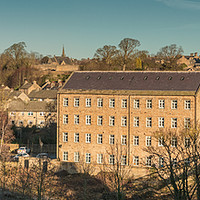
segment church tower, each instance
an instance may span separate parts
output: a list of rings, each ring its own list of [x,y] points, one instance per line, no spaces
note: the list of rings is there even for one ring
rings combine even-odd
[[[63,44],[62,56],[62,57],[66,57],[64,49],[64,45]]]

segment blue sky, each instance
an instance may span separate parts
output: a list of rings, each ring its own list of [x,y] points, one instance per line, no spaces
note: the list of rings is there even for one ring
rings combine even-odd
[[[139,50],[147,50],[152,54],[157,53],[160,48],[174,43],[183,47],[185,55],[194,52],[200,52],[200,0],[0,0],[0,53],[13,44],[23,41],[27,44],[27,51],[38,52],[43,55],[60,55],[62,51],[62,46],[64,45],[67,56],[78,59],[85,58],[92,58],[97,48],[103,47],[105,45],[113,45],[117,46],[123,38],[131,38],[139,40],[141,44]]]

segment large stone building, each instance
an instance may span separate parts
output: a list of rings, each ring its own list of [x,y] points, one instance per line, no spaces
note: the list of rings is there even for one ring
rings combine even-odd
[[[174,130],[180,130],[184,126],[188,126],[192,123],[196,123],[200,117],[200,96],[199,92],[200,76],[200,72],[74,72],[59,92],[57,97],[58,107],[58,127],[57,156],[61,161],[65,161],[71,163],[78,163],[82,162],[99,166],[103,164],[113,164],[116,155],[112,152],[115,148],[116,144],[120,145],[122,150],[121,161],[123,165],[129,165],[140,174],[141,166],[145,171],[151,164],[151,158],[148,153],[142,150],[148,146],[154,146],[160,149],[158,142],[153,137],[153,132],[167,128]],[[143,160],[147,167],[141,164]]]

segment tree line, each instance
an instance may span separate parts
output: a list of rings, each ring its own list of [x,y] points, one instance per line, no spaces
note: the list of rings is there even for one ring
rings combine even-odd
[[[84,60],[81,64],[82,70],[124,70],[122,71],[129,70],[182,70],[187,65],[183,64],[177,64],[177,60],[182,56],[183,51],[182,47],[175,44],[173,44],[163,47],[159,50],[155,56],[150,56],[150,53],[146,50],[138,50],[140,43],[138,40],[130,38],[125,38],[118,43],[118,47],[110,45],[105,45],[101,48],[98,48],[95,53],[93,59],[86,61]]]
[[[158,51],[156,55],[150,57],[150,53],[146,50],[137,50],[141,43],[136,39],[129,38],[125,38],[121,40],[117,47],[113,45],[105,45],[102,47],[97,49],[92,59],[83,59],[75,62],[80,65],[80,70],[146,70],[183,70],[186,65],[184,64],[177,64],[177,60],[182,56],[183,51],[182,47],[175,44],[163,47]],[[47,56],[43,57],[41,54],[32,52],[30,53],[26,51],[26,46],[25,42],[20,42],[12,45],[3,52],[0,56],[0,83],[16,89],[20,87],[24,83],[24,79],[31,81],[41,78],[41,74],[36,72],[39,70],[32,66],[39,64],[43,64],[47,63]]]

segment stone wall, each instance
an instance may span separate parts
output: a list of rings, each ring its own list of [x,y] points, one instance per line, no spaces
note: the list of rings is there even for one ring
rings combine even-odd
[[[47,64],[41,64],[37,65],[34,65],[34,68],[38,69],[42,71],[50,71],[54,72],[52,71],[62,72],[77,71],[79,70],[79,65],[63,65]]]
[[[79,69],[79,66],[77,65],[59,65],[57,66],[56,67],[56,71],[61,72],[76,71],[80,70]]]

